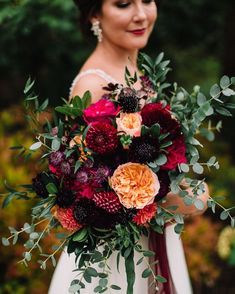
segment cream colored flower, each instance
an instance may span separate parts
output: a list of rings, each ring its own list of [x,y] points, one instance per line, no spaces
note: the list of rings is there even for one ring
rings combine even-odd
[[[147,166],[142,164],[136,163],[125,163],[127,164],[120,165],[115,171],[113,175],[110,180],[111,186],[118,196],[121,203],[127,208],[134,208],[141,209],[145,207],[145,206],[154,202],[154,198],[157,194],[160,188],[160,184],[157,175]]]
[[[132,136],[133,137],[139,137],[141,134],[141,128],[142,118],[140,114],[138,113],[121,113],[119,118],[116,118],[117,128],[118,132],[124,132],[128,135]]]

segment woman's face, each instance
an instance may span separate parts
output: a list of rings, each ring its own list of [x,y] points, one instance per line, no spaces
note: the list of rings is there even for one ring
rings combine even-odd
[[[97,17],[100,22],[102,30],[103,36],[103,42],[108,42],[112,44],[127,50],[133,50],[140,49],[146,46],[147,43],[157,17],[157,8],[154,0],[103,0],[102,9]]]

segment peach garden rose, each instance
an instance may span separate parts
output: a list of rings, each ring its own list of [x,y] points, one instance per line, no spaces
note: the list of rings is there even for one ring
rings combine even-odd
[[[129,208],[134,208],[141,209],[145,207],[145,206],[154,202],[154,199],[158,192],[160,188],[160,184],[157,175],[147,166],[142,164],[129,162],[125,164],[121,165],[115,170],[113,175],[110,180],[111,186],[118,196],[120,201],[124,207]]]
[[[128,135],[132,136],[133,137],[139,137],[141,134],[141,128],[142,118],[140,114],[138,113],[121,113],[119,118],[116,118],[117,128],[118,132],[124,132]]]

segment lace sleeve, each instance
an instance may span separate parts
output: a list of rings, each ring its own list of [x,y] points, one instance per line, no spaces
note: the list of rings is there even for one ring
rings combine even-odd
[[[94,74],[100,77],[106,81],[108,83],[117,83],[117,81],[105,72],[103,70],[99,69],[88,69],[88,70],[80,72],[75,78],[72,83],[69,92],[69,97],[71,97],[71,95],[77,82],[83,77],[89,75]]]

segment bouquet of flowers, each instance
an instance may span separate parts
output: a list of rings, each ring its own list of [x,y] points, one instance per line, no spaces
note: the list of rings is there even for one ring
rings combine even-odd
[[[204,192],[204,179],[202,175],[205,167],[218,169],[219,165],[215,157],[209,158],[207,162],[201,162],[198,148],[203,146],[199,141],[200,135],[212,141],[214,137],[213,130],[221,130],[221,121],[212,127],[211,121],[203,122],[209,117],[217,114],[229,116],[234,105],[229,100],[235,93],[232,88],[235,83],[235,78],[222,77],[219,85],[212,86],[209,99],[201,92],[199,86],[195,86],[191,94],[176,84],[166,83],[166,76],[169,71],[169,61],[164,61],[162,53],[154,60],[142,53],[139,60],[139,68],[144,74],[140,77],[142,88],[136,90],[137,75],[132,76],[126,68],[126,85],[108,84],[103,90],[107,93],[95,103],[91,103],[91,95],[87,91],[82,98],[77,96],[68,101],[64,100],[65,104],[54,109],[54,122],[48,120],[40,124],[40,116],[47,111],[48,99],[41,104],[31,89],[34,83],[29,79],[25,88],[25,105],[28,112],[28,117],[34,126],[36,140],[27,151],[22,145],[18,147],[27,157],[39,149],[42,153],[41,158],[46,167],[34,177],[30,185],[24,185],[18,190],[6,185],[8,192],[4,202],[5,207],[14,197],[21,199],[38,199],[32,209],[32,224],[25,224],[21,231],[10,228],[11,237],[2,239],[2,243],[6,246],[10,245],[10,239],[16,244],[19,233],[24,232],[29,233],[29,239],[24,245],[26,249],[22,262],[26,264],[31,260],[32,251],[37,248],[41,249],[39,242],[43,237],[49,234],[53,228],[60,226],[64,227],[65,234],[60,234],[60,244],[52,254],[41,254],[43,258],[39,262],[44,270],[49,259],[55,265],[55,254],[65,247],[68,254],[75,253],[79,278],[72,281],[70,291],[76,293],[85,286],[84,281],[90,283],[92,278],[99,277],[99,285],[93,290],[99,294],[107,290],[109,270],[106,261],[114,251],[117,251],[117,265],[121,256],[125,258],[125,262],[128,286],[127,293],[132,294],[135,277],[134,260],[134,251],[142,252],[143,256],[137,264],[141,263],[144,259],[154,255],[154,252],[144,250],[138,242],[143,234],[148,236],[150,230],[162,233],[166,222],[175,222],[175,231],[180,234],[184,226],[184,216],[177,212],[177,207],[163,207],[164,198],[170,191],[180,196],[186,205],[193,205],[200,210],[204,210],[204,203],[197,197]],[[164,282],[165,278],[155,274],[148,262],[142,275],[143,279],[153,275],[153,283]],[[216,203],[223,208],[221,219],[230,218],[234,227],[234,219],[230,213],[230,209],[225,209],[211,197],[207,204],[214,211]],[[35,231],[38,224],[44,221],[46,225],[42,232]],[[114,289],[120,289],[119,285],[110,285]],[[97,263],[101,271],[92,266]]]

